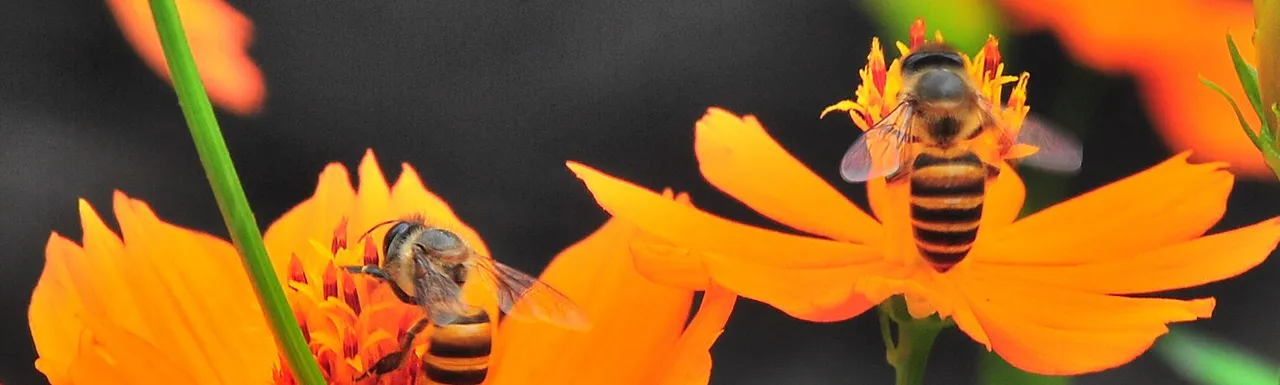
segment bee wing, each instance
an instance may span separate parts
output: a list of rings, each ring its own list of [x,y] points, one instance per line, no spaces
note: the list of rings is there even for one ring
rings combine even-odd
[[[424,273],[419,275],[419,281],[415,288],[415,296],[420,304],[427,312],[432,323],[438,326],[451,324],[469,309],[468,305],[462,302],[461,295],[461,288],[447,275],[424,261],[420,261],[422,267],[419,271]]]
[[[1019,142],[1038,147],[1036,152],[1025,158],[1023,163],[1043,170],[1060,173],[1075,173],[1082,165],[1082,144],[1071,134],[1058,128],[1039,116],[1028,114],[1020,131]]]
[[[846,182],[863,182],[874,178],[885,177],[898,171],[902,166],[902,156],[910,137],[910,123],[913,113],[910,104],[902,103],[872,128],[863,133],[848,149],[841,160],[840,175]]]
[[[1028,114],[1016,136],[1001,124],[990,101],[982,96],[978,100],[988,128],[994,129],[999,136],[999,141],[1006,159],[1015,159],[1022,158],[1025,164],[1048,171],[1062,173],[1073,173],[1080,168],[1082,161],[1082,146],[1074,136],[1054,126],[1035,115]],[[1028,155],[1021,151],[1012,151],[1015,144],[1023,144],[1038,147],[1036,151]]]
[[[547,322],[568,329],[581,331],[590,328],[590,323],[585,313],[568,297],[544,282],[508,266],[489,258],[484,258],[478,265],[478,271],[482,273],[493,283],[497,293],[499,307],[503,313],[518,319]]]

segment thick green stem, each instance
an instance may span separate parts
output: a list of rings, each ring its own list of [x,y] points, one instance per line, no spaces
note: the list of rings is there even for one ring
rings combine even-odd
[[[950,324],[942,321],[936,315],[918,319],[912,318],[908,312],[903,297],[899,295],[887,300],[879,306],[881,330],[886,346],[886,359],[895,370],[895,385],[921,385],[924,381],[928,358],[937,335]],[[897,324],[897,337],[893,336],[891,324]]]
[[[195,64],[174,0],[150,0],[150,5],[171,75],[172,81],[202,164],[234,244],[239,251],[244,266],[277,342],[295,377],[300,384],[317,385],[326,383],[304,339],[265,249],[261,235],[238,178]]]

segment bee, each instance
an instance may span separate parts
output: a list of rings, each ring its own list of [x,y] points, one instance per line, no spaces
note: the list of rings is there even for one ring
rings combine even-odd
[[[1019,139],[1041,149],[1026,159],[1027,163],[1049,171],[1072,172],[1079,168],[1081,159],[1080,147],[1071,136],[1056,132],[1041,120],[1028,117],[1018,137],[1001,126],[991,102],[983,96],[966,71],[964,58],[943,43],[929,42],[919,47],[903,59],[902,69],[903,85],[898,95],[897,107],[863,134],[846,152],[842,158],[840,172],[843,179],[850,182],[860,182],[885,176],[887,183],[907,182],[914,241],[919,253],[939,272],[946,272],[966,257],[977,237],[987,183],[999,175],[1001,168],[982,159],[971,145],[984,133],[993,133],[1002,157]]]
[[[382,248],[384,259],[381,265],[347,266],[342,267],[348,273],[369,275],[389,284],[395,295],[404,303],[422,307],[427,315],[414,323],[400,341],[398,350],[381,358],[355,381],[395,371],[402,365],[416,338],[431,323],[437,328],[430,334],[427,353],[422,359],[422,370],[430,383],[448,385],[472,385],[482,383],[487,375],[492,343],[492,318],[482,307],[467,303],[461,289],[474,277],[488,281],[496,291],[498,307],[502,313],[513,317],[547,322],[573,330],[584,330],[589,326],[586,316],[571,300],[548,284],[475,251],[455,232],[429,225],[420,216],[388,221],[378,224],[361,236],[362,240],[379,227],[392,225],[384,237]]]

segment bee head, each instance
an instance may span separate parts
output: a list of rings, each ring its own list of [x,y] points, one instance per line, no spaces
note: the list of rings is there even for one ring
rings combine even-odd
[[[971,90],[965,78],[963,58],[957,53],[942,45],[935,44],[921,47],[907,56],[903,61],[903,76],[909,79],[913,79],[912,96],[916,100],[927,103],[946,102],[961,102]]]

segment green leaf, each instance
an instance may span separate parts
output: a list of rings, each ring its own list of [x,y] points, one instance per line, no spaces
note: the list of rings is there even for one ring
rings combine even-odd
[[[1262,101],[1261,92],[1259,88],[1259,83],[1257,70],[1243,58],[1229,33],[1226,37],[1229,50],[1235,69],[1245,93],[1262,124],[1261,134],[1266,138],[1268,143],[1273,143],[1275,139],[1271,131]]]
[[[1267,147],[1265,142],[1255,133],[1244,117],[1235,100],[1222,88],[1204,77],[1199,77],[1200,81],[1220,94],[1229,102],[1233,109],[1240,124],[1250,139],[1260,150]]]
[[[1002,385],[1008,384],[1031,385],[1065,385],[1070,383],[1070,377],[1056,376],[1046,376],[1029,373],[1012,366],[998,355],[984,350],[981,354],[979,366],[979,384]]]
[[[236,172],[193,58],[174,0],[150,0],[151,9],[176,93],[200,159],[233,242],[238,251],[279,348],[298,382],[309,385],[320,385],[326,383],[315,359],[305,341],[266,251],[260,232]]]
[[[1263,358],[1225,341],[1195,332],[1189,329],[1174,329],[1155,344],[1154,351],[1176,371],[1185,378],[1202,385],[1273,385],[1280,384],[1280,363]]]
[[[893,41],[907,42],[910,26],[918,18],[924,18],[927,30],[926,38],[932,40],[936,29],[942,31],[944,39],[954,48],[972,55],[981,48],[990,34],[1000,35],[1000,16],[993,2],[915,0],[896,0],[892,1],[855,1],[872,15],[880,22],[883,40],[884,38],[890,61],[897,51],[893,47]]]

